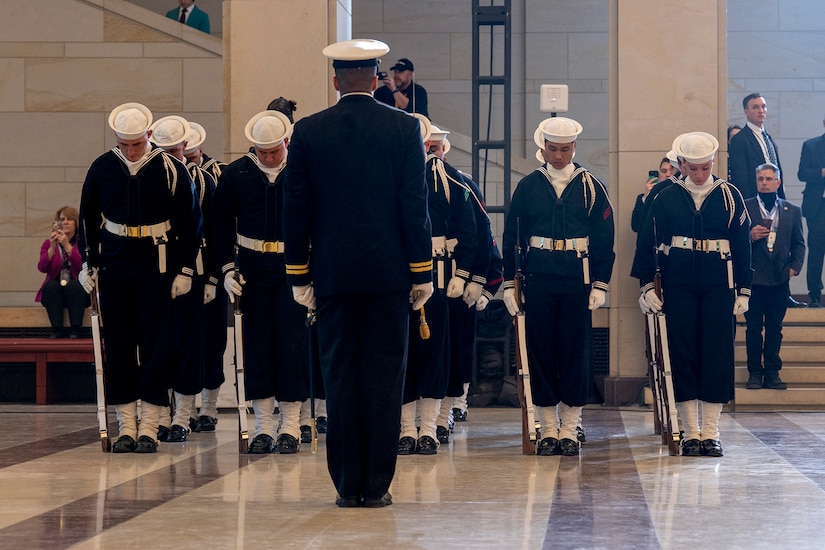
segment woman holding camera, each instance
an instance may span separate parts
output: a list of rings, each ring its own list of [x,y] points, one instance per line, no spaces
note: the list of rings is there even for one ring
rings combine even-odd
[[[60,337],[63,330],[63,309],[68,309],[70,324],[69,338],[78,338],[83,319],[85,309],[90,303],[89,296],[77,280],[82,263],[80,252],[77,246],[78,210],[70,206],[64,206],[57,211],[49,238],[42,243],[38,265],[38,270],[46,274],[45,280],[37,294],[36,301],[41,303],[46,308],[52,328],[51,338]]]

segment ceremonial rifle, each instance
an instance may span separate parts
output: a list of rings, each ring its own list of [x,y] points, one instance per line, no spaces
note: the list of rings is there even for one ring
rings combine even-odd
[[[98,295],[98,286],[96,283],[90,294],[91,305],[90,322],[92,330],[95,366],[97,412],[100,438],[103,452],[111,452],[111,441],[108,434],[108,413],[105,395],[104,363]],[[86,244],[85,250],[88,274],[91,278],[93,274],[93,269],[90,263],[90,251],[89,238],[84,218],[83,226]]]
[[[535,454],[537,442],[541,426],[535,417],[535,410],[532,399],[532,392],[530,380],[530,371],[527,350],[525,315],[523,306],[524,300],[523,294],[525,277],[522,269],[520,237],[520,221],[517,217],[517,229],[516,242],[514,251],[515,269],[514,285],[515,297],[519,310],[514,319],[517,373],[516,377],[519,400],[522,411],[522,454]]]
[[[239,422],[239,453],[247,453],[249,444],[249,435],[247,423],[247,412],[245,390],[244,352],[243,347],[243,316],[240,305],[240,296],[234,296],[234,336],[235,358],[236,388],[236,392],[238,404]],[[238,246],[237,241],[234,248],[235,252],[235,259],[234,276],[235,280],[240,281],[240,271],[238,265]],[[237,240],[237,221],[236,223],[236,242]]]
[[[655,353],[659,370],[659,381],[661,400],[662,419],[663,423],[662,430],[663,443],[667,445],[671,456],[678,456],[681,436],[679,428],[673,383],[668,340],[666,317],[663,310],[654,315],[655,343]],[[654,281],[654,291],[659,299],[663,301],[663,294],[661,280],[661,271],[659,259],[659,250],[654,217],[653,221],[654,237],[654,262],[655,266]]]

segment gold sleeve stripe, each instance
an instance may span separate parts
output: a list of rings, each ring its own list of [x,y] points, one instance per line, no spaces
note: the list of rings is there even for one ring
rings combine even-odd
[[[309,264],[288,264],[284,267],[286,267],[286,273],[289,275],[303,275],[309,273]]]
[[[430,260],[423,262],[412,262],[409,264],[411,272],[416,273],[431,271],[433,267],[432,260]]]

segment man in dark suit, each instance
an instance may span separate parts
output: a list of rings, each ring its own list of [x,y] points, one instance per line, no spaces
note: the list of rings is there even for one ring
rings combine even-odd
[[[803,191],[802,212],[807,221],[809,250],[808,254],[807,285],[810,298],[810,307],[821,307],[821,302],[823,259],[825,259],[825,197],[825,141],[825,134],[805,141],[802,147],[798,171],[798,179],[807,183]]]
[[[765,163],[773,163],[781,170],[781,165],[776,144],[764,129],[767,110],[765,99],[758,93],[751,93],[743,99],[743,107],[747,122],[743,129],[731,138],[729,149],[730,183],[734,184],[740,191],[745,199],[757,196],[756,168]],[[785,198],[784,186],[780,185],[777,191],[779,198]]]
[[[328,409],[327,458],[329,471],[338,492],[338,507],[382,507],[392,503],[388,490],[394,475],[397,457],[410,309],[420,309],[432,293],[432,240],[427,204],[424,149],[418,119],[375,101],[377,58],[390,51],[384,43],[373,40],[348,40],[325,47],[323,54],[333,59],[334,85],[342,97],[336,105],[296,122],[286,168],[284,215],[286,270],[296,301],[317,313],[317,331],[321,368]]]
[[[779,158],[778,149],[774,141],[764,128],[764,124],[767,114],[767,108],[765,100],[760,93],[751,93],[743,99],[744,113],[747,121],[743,128],[730,139],[729,148],[729,179],[740,191],[744,199],[748,199],[757,195],[756,171],[757,167],[765,163],[771,163],[777,166],[781,174],[781,164]],[[789,308],[806,307],[806,303],[797,301],[789,294],[787,299]],[[776,192],[778,197],[784,199],[785,195],[784,185],[781,184]]]
[[[805,246],[802,232],[801,211],[798,206],[778,197],[776,191],[781,183],[781,173],[775,164],[765,163],[756,168],[757,196],[749,198],[745,202],[751,222],[752,264],[754,271],[749,308],[745,315],[747,325],[746,334],[747,362],[749,376],[746,389],[786,389],[787,385],[778,377],[782,362],[779,354],[782,337],[782,323],[786,312],[790,278],[799,274],[804,260]],[[764,325],[764,341],[762,333]]]
[[[192,27],[208,34],[210,33],[210,23],[208,14],[194,5],[196,0],[179,0],[179,8],[175,8],[167,12],[166,16],[188,26]]]

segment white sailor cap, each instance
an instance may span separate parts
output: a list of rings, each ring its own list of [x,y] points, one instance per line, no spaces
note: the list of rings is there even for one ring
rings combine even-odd
[[[719,147],[719,143],[717,139],[709,133],[701,132],[689,132],[676,137],[672,145],[672,149],[677,156],[693,164],[703,164],[713,159]]]
[[[260,149],[267,149],[272,148],[278,145],[286,138],[291,137],[293,128],[287,116],[278,111],[270,110],[266,110],[255,115],[250,119],[245,128],[245,135],[250,142]]]
[[[206,138],[206,131],[201,124],[194,122],[189,122],[190,129],[186,136],[187,145],[184,154],[190,154],[194,152],[202,145]]]
[[[540,149],[536,151],[535,156],[538,161],[543,165],[546,162],[543,156],[542,151],[541,149]]]
[[[170,115],[157,120],[150,128],[152,131],[150,141],[159,147],[165,149],[174,148],[186,141],[186,137],[190,129],[189,123],[182,117],[174,115]]]
[[[351,68],[375,66],[379,64],[381,57],[387,54],[390,50],[389,46],[385,43],[374,39],[353,39],[342,41],[329,45],[322,50],[323,55],[333,60],[333,68]]]
[[[534,140],[537,146],[544,150],[545,145],[545,141],[562,144],[574,142],[583,129],[580,123],[572,119],[564,117],[552,117],[544,120],[539,124],[534,135]]]
[[[432,125],[429,120],[426,116],[420,113],[412,113],[409,115],[419,119],[420,125],[420,129],[423,142],[427,142],[431,139]]]
[[[673,149],[671,149],[665,155],[672,165],[678,167],[679,162],[678,157]]]
[[[450,151],[451,147],[449,140],[445,137],[443,141],[442,147],[442,151],[445,156],[449,151]]]
[[[130,102],[119,105],[113,109],[109,116],[108,121],[110,127],[120,139],[130,140],[137,139],[143,136],[150,128],[153,118],[151,111],[145,106],[139,103]]]
[[[446,138],[446,137],[450,132],[446,130],[443,130],[436,126],[431,124],[430,141],[443,142]]]

